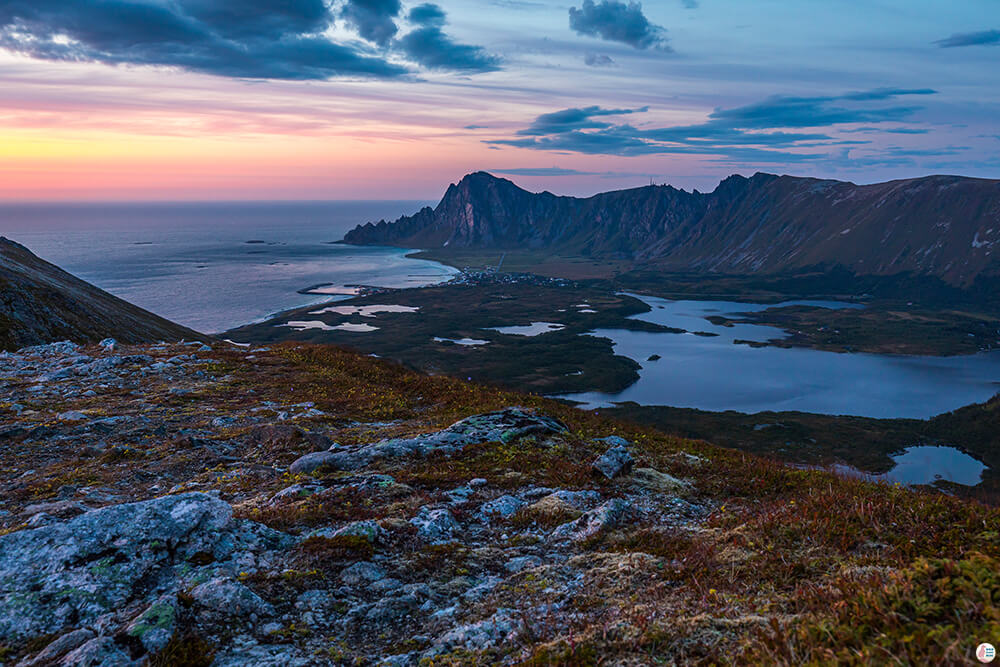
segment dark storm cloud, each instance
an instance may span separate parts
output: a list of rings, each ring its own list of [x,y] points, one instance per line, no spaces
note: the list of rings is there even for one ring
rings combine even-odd
[[[415,6],[411,9],[408,15],[408,19],[410,23],[426,26],[444,27],[446,21],[446,14],[439,6],[431,3],[426,3]]]
[[[759,162],[803,161],[822,158],[822,155],[797,153],[777,149],[828,147],[864,143],[839,141],[822,132],[788,132],[786,128],[830,127],[844,124],[898,121],[906,118],[920,107],[872,105],[906,95],[927,95],[935,92],[927,89],[876,89],[837,96],[811,97],[772,97],[758,103],[729,109],[716,109],[705,123],[649,129],[609,122],[606,117],[633,114],[647,109],[604,109],[599,107],[573,108],[538,116],[530,127],[516,133],[518,138],[495,140],[489,144],[533,149],[630,156],[650,154],[716,154],[731,160],[751,160]]]
[[[17,0],[0,4],[0,48],[42,59],[127,64],[172,66],[210,74],[239,77],[289,79],[321,79],[343,75],[389,77],[405,74],[405,69],[366,52],[332,42],[318,34],[329,26],[333,18],[323,0],[251,0],[234,4],[220,0],[180,0],[164,5],[136,0]]]
[[[986,30],[984,31],[965,33],[956,33],[947,38],[935,42],[940,48],[948,48],[972,46],[985,45],[1000,45],[1000,30]]]
[[[936,94],[932,89],[887,89],[883,88],[837,96],[819,97],[797,97],[775,96],[757,103],[731,109],[715,110],[709,118],[724,125],[746,129],[784,127],[817,127],[851,123],[872,123],[903,120],[921,107],[901,106],[872,108],[843,106],[843,102],[862,102],[885,101],[901,96]]]
[[[398,29],[394,19],[402,12],[399,0],[350,0],[338,9],[321,0],[171,0],[10,0],[0,2],[0,49],[46,60],[177,67],[191,71],[231,77],[306,80],[348,76],[390,78],[407,74],[409,69],[358,43],[341,44],[330,40],[324,33],[335,21],[334,11],[363,38],[382,47],[400,50],[414,61],[434,69],[474,72],[496,69],[499,61],[478,48],[454,43],[432,22],[398,42],[392,40]]]
[[[285,2],[270,0],[242,0],[238,2],[223,2],[219,0],[185,0],[180,3],[184,14],[226,37],[238,38],[246,36],[279,38],[287,34],[313,33],[324,29],[330,22],[329,10],[322,0],[292,0]],[[98,4],[84,1],[72,4],[84,7]],[[147,3],[131,2],[130,6],[153,7]],[[43,3],[32,2],[35,7]]]
[[[591,106],[584,108],[571,108],[545,114],[538,116],[529,128],[518,131],[517,135],[544,135],[565,132],[573,130],[609,128],[611,124],[605,121],[593,120],[600,117],[626,115],[648,111],[648,107],[636,109],[605,109],[598,106]]]
[[[658,48],[664,50],[670,50],[666,37],[666,31],[661,27],[651,23],[643,13],[641,4],[634,2],[625,3],[614,0],[602,0],[596,4],[591,0],[585,0],[580,8],[569,8],[569,18],[570,28],[579,34],[627,44],[637,49]]]
[[[488,72],[500,69],[500,59],[477,46],[463,44],[456,42],[443,31],[443,27],[446,23],[446,14],[440,7],[431,3],[416,6],[410,13],[410,21],[419,26],[398,40],[397,45],[407,57],[427,68],[471,72]]]
[[[401,3],[397,0],[348,0],[341,11],[341,16],[347,24],[355,29],[362,38],[386,47],[399,30],[394,20],[399,14],[401,10]]]

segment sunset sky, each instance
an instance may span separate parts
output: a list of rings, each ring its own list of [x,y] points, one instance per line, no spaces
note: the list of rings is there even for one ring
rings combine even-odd
[[[851,0],[662,0],[640,4],[608,0],[442,0],[434,4],[384,0],[0,0],[0,198],[21,200],[136,199],[436,199],[467,171],[488,170],[530,188],[580,195],[657,181],[710,191],[726,174],[764,171],[872,182],[941,172],[1000,178],[1000,0]]]

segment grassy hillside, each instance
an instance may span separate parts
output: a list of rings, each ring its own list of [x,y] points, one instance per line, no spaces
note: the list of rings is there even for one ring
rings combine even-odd
[[[511,610],[518,638],[472,650],[455,646],[425,664],[441,665],[514,663],[540,665],[652,664],[967,664],[977,643],[1000,635],[1000,510],[970,501],[787,467],[776,461],[573,409],[560,403],[444,377],[421,375],[394,364],[331,347],[287,343],[268,350],[206,352],[167,376],[150,376],[135,388],[56,400],[27,397],[17,381],[7,387],[0,409],[11,415],[14,396],[20,401],[19,430],[0,441],[5,466],[0,472],[0,495],[11,518],[31,505],[66,497],[67,489],[100,488],[126,501],[153,498],[172,488],[215,491],[241,515],[303,539],[274,568],[241,575],[241,582],[294,621],[269,636],[270,647],[309,652],[318,664],[369,664],[373,656],[425,650],[441,617],[413,610],[407,620],[360,636],[335,635],[314,616],[298,616],[292,603],[311,589],[335,591],[345,567],[373,559],[463,605],[451,590],[518,553],[533,554],[535,566],[509,575],[465,613],[489,615],[499,608]],[[411,519],[421,505],[441,501],[458,488],[488,489],[490,494],[526,494],[539,487],[581,491],[607,498],[622,497],[645,509],[634,519],[559,548],[544,537],[571,509],[533,505],[494,523],[486,537],[472,528],[476,507],[456,501],[451,511],[463,529],[450,541],[436,545],[414,541]],[[356,472],[320,468],[308,474],[292,474],[286,466],[315,448],[318,435],[349,450],[380,439],[432,432],[465,417],[510,406],[519,406],[562,420],[569,430],[557,436],[471,443],[450,454],[373,460]],[[193,664],[225,646],[225,631],[196,622],[181,602],[180,631],[170,648],[177,664]],[[149,425],[105,432],[106,449],[86,454],[73,442],[74,427],[54,417],[71,409],[90,419],[114,415],[149,418]],[[589,464],[608,447],[596,438],[625,437],[635,459],[633,473],[611,479],[595,476]],[[359,520],[375,521],[392,537],[382,540],[307,538],[311,531]],[[267,417],[285,409],[302,413],[283,417],[293,430],[268,432]],[[183,350],[166,347],[132,349],[163,361]],[[28,645],[11,644],[7,656],[28,655]],[[300,491],[278,503],[275,493],[292,487]],[[8,517],[6,532],[26,529]]]
[[[62,340],[70,340],[81,343],[95,342],[109,336],[128,343],[206,339],[203,335],[169,321],[122,300],[79,279],[32,254],[27,248],[0,236],[0,350],[10,350]]]

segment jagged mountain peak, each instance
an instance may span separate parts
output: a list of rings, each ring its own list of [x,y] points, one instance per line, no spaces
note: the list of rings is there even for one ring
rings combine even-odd
[[[603,193],[585,199],[528,192],[512,182],[484,172],[474,172],[450,187],[438,206],[387,224],[359,226],[344,237],[348,243],[413,247],[546,248],[558,253],[633,259],[669,270],[739,273],[776,272],[820,265],[841,266],[859,274],[890,274],[904,272],[935,276],[955,284],[969,284],[981,275],[1000,276],[1000,181],[939,175],[861,186],[849,182],[760,172],[748,177],[735,174],[721,181],[712,193],[688,192],[661,184]]]

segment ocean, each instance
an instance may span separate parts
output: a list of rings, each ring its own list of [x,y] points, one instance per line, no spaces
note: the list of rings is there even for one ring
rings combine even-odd
[[[328,202],[108,203],[0,203],[0,234],[26,246],[37,255],[119,297],[176,322],[205,333],[217,333],[270,316],[280,311],[331,300],[331,295],[298,293],[302,290],[325,283],[327,293],[347,292],[346,285],[375,285],[389,287],[414,287],[445,281],[456,271],[434,262],[406,258],[407,250],[333,244],[357,224],[411,214],[427,203],[411,201],[332,201]]]

